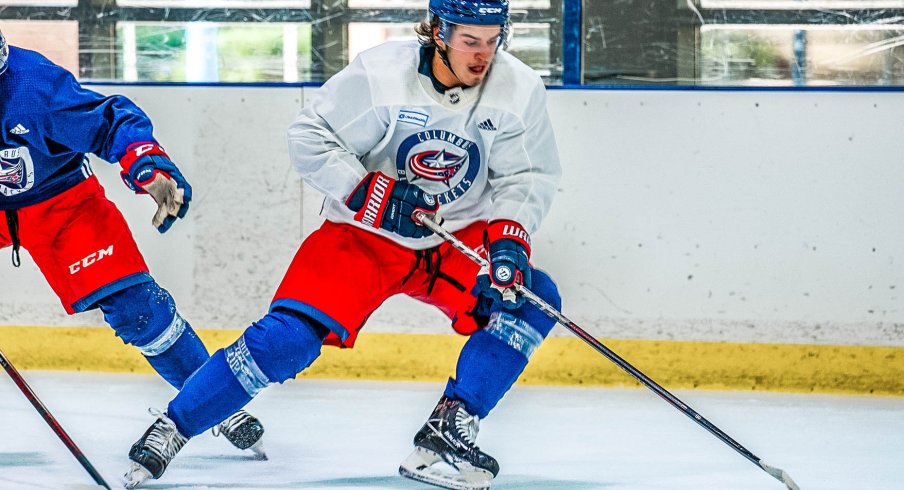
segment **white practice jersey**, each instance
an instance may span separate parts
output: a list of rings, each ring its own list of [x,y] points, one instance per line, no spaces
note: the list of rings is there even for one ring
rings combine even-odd
[[[478,220],[511,219],[521,224],[530,233],[535,233],[549,209],[561,174],[559,155],[546,108],[546,90],[538,74],[511,55],[500,50],[482,84],[469,89],[453,88],[440,95],[434,88],[429,77],[418,73],[420,46],[417,41],[389,42],[362,53],[349,65],[327,81],[312,102],[288,128],[289,157],[306,182],[327,195],[322,214],[329,220],[359,226],[415,250],[436,246],[443,240],[435,235],[419,239],[407,238],[356,222],[344,202],[368,172],[381,171],[390,177],[407,181],[436,196],[447,230],[456,231]]]

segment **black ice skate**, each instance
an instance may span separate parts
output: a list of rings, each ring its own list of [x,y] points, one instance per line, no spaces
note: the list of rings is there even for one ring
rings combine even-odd
[[[264,451],[262,438],[264,429],[260,421],[243,410],[240,410],[216,426],[212,430],[214,436],[222,435],[228,440],[237,448],[241,450],[249,449],[254,452],[258,459],[267,459],[266,455]]]
[[[156,479],[160,478],[173,458],[189,439],[179,433],[173,421],[164,413],[157,413],[153,410],[152,414],[157,415],[158,419],[152,424],[144,434],[130,449],[129,458],[132,462],[130,468],[124,476],[124,484],[126,488],[134,488],[150,478]]]
[[[489,489],[492,480],[498,473],[500,467],[494,458],[483,452],[474,444],[479,427],[479,418],[467,412],[462,403],[444,396],[440,400],[430,417],[414,438],[415,450],[400,466],[399,471],[402,476],[445,488],[457,490],[480,490]],[[452,467],[458,472],[441,471],[442,462]],[[434,467],[437,463],[441,467]]]

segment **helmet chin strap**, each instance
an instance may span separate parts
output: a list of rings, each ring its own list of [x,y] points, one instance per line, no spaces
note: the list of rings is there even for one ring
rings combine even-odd
[[[456,74],[448,58],[448,54],[447,49],[441,49],[437,44],[434,49],[444,64],[460,83],[466,87],[470,87],[469,85],[465,84],[463,80]]]

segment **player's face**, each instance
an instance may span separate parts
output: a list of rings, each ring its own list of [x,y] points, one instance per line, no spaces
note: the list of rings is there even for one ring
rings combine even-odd
[[[444,44],[452,70],[461,83],[466,86],[475,86],[482,82],[486,76],[497,50],[502,32],[501,26],[455,25],[448,37],[448,42],[438,41]]]

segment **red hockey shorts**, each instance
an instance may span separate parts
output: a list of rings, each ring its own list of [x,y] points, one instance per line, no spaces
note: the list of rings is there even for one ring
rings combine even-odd
[[[107,199],[103,190],[95,175],[49,200],[18,209],[18,233],[22,247],[28,251],[69,314],[86,310],[102,298],[132,285],[152,281],[148,269],[123,216],[113,203]],[[0,248],[9,247],[12,242],[6,219],[0,218]]]
[[[418,251],[407,248],[378,235],[347,224],[339,224],[327,221],[302,243],[274,297],[271,309],[282,307],[302,312],[323,324],[332,331],[324,344],[353,347],[358,332],[370,315],[389,297],[401,293],[437,307],[452,320],[453,328],[459,333],[468,335],[480,328],[470,313],[476,305],[476,298],[471,294],[479,268],[474,262],[445,242],[436,248]],[[469,246],[482,251],[482,237],[487,222],[479,221],[453,234]]]

